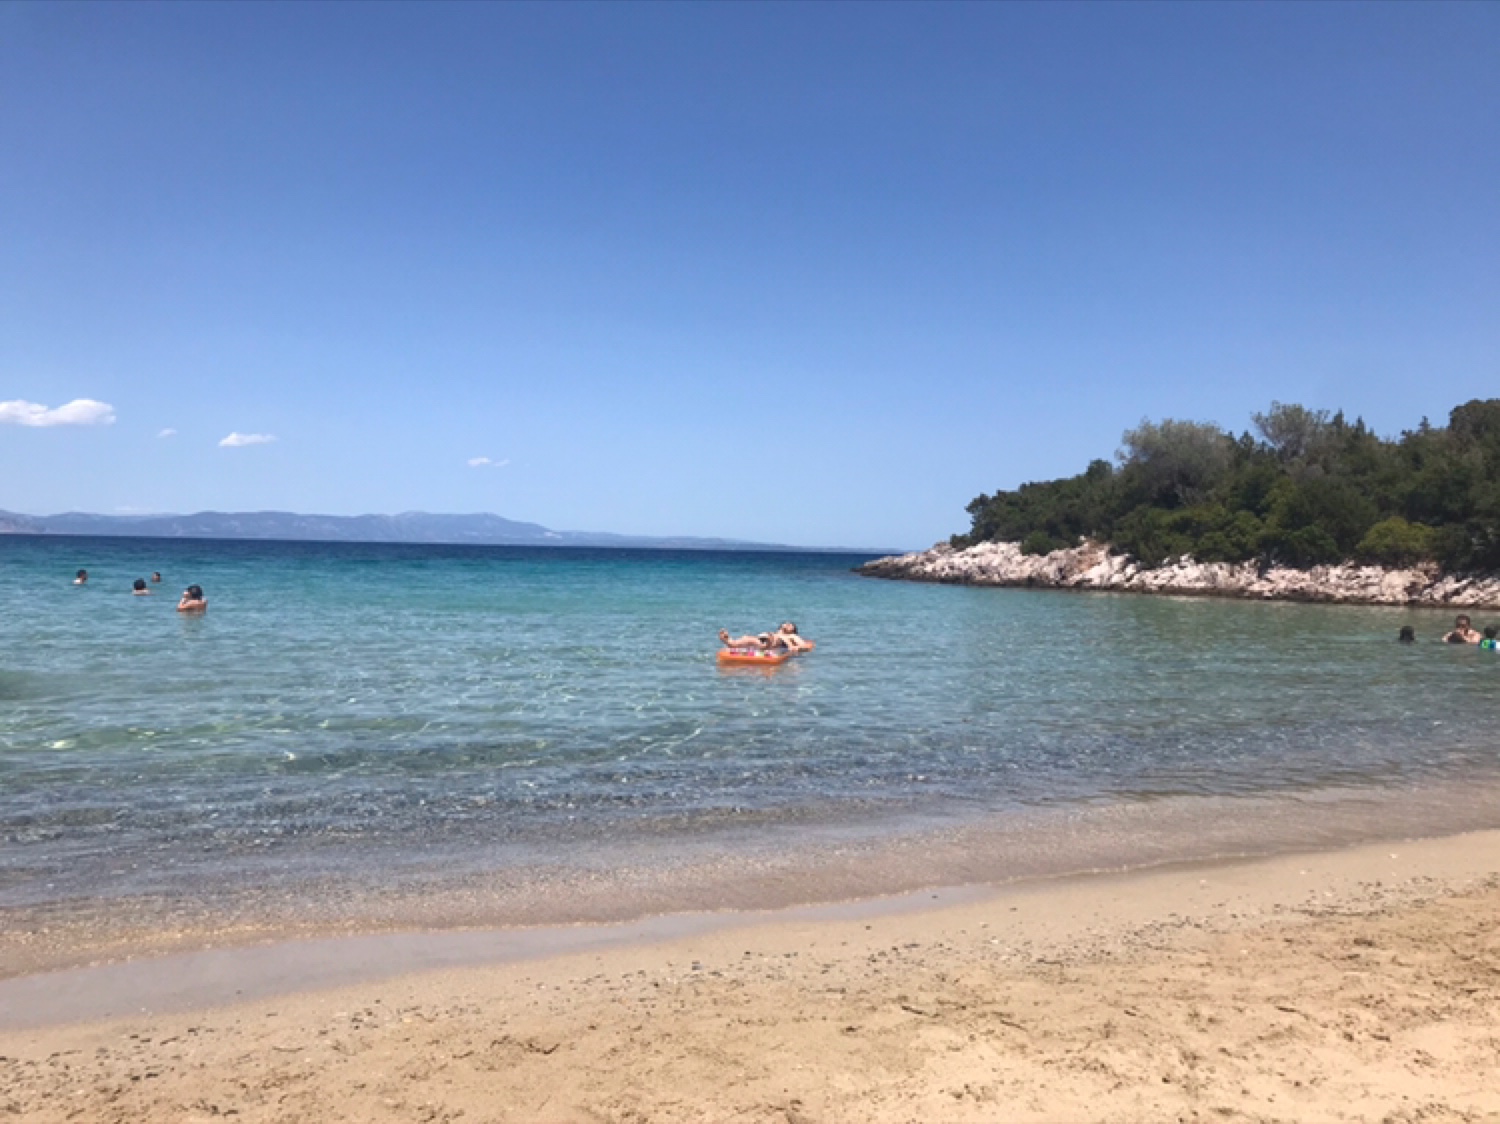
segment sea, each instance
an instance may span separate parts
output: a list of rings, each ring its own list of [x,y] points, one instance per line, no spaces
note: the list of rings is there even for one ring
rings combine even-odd
[[[13,935],[98,930],[258,931],[564,923],[687,911],[751,909],[1500,827],[1500,654],[1438,643],[1452,615],[1434,611],[948,586],[864,579],[858,554],[0,536],[0,926]],[[716,633],[766,630],[791,619],[818,647],[774,669],[719,666]],[[174,611],[185,586],[201,584],[210,608],[199,616]],[[150,596],[133,596],[132,581],[160,571]],[[1408,623],[1420,642],[1396,643]]]

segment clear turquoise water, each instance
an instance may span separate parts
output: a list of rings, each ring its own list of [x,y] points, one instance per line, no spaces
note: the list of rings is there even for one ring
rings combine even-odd
[[[664,867],[696,847],[773,856],[845,838],[877,839],[977,822],[1024,824],[1048,812],[1057,839],[1090,813],[1125,814],[1196,799],[1218,819],[1240,807],[1302,807],[1315,820],[1322,793],[1385,804],[1407,790],[1485,791],[1497,774],[1500,656],[1435,644],[1446,616],[1394,610],[964,588],[875,581],[852,574],[858,556],[0,537],[0,909],[145,894],[187,897],[247,876],[261,887],[333,880],[540,869],[570,862],[605,870],[614,855],[657,855]],[[773,672],[717,667],[715,630],[759,630],[791,617],[819,650]],[[211,609],[200,619],[174,613],[176,595],[191,581],[204,586]],[[154,597],[131,597],[130,582],[159,569],[166,579]],[[1402,648],[1393,638],[1409,622],[1425,642]],[[1465,809],[1464,827],[1484,822],[1489,804]],[[1195,828],[1182,829],[1181,853],[1191,854]],[[92,574],[85,588],[69,584],[79,566]],[[1109,845],[1128,852],[1132,828]]]

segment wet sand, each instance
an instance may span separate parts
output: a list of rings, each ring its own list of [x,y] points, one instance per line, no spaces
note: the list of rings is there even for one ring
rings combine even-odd
[[[513,933],[440,968],[444,939],[484,943],[482,934],[406,935],[383,949],[340,958],[334,946],[302,941],[234,953],[195,984],[190,960],[162,958],[0,982],[0,1113],[31,1120],[142,1121],[676,1121],[1309,1120],[1500,1121],[1500,831],[1435,840],[1030,883],[982,893],[923,895],[853,906]],[[109,1010],[169,996],[149,974],[180,984],[176,1009],[103,1018]],[[351,973],[318,972],[318,957]]]

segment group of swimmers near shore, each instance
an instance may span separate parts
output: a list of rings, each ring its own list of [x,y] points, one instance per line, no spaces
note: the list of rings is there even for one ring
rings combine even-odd
[[[1487,626],[1482,633],[1474,628],[1470,616],[1461,613],[1455,619],[1453,628],[1443,636],[1442,642],[1447,644],[1476,645],[1481,649],[1495,651],[1500,649],[1500,630],[1495,626]],[[1416,643],[1415,629],[1411,626],[1402,626],[1397,639],[1402,643]]]
[[[207,602],[201,586],[193,584],[184,591],[176,608],[178,612],[189,613],[198,613],[206,611]],[[161,572],[152,572],[149,585],[145,578],[136,578],[132,586],[132,596],[150,596],[154,591],[149,586],[163,582]],[[89,576],[87,569],[79,569],[72,584],[77,587],[88,584]]]
[[[773,632],[768,632],[732,637],[726,629],[720,629],[718,635],[721,644],[731,651],[766,651],[780,649],[796,652],[811,651],[816,645],[800,635],[794,622],[787,621]]]

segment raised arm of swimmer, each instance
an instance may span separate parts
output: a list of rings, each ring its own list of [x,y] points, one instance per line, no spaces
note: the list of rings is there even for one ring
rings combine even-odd
[[[188,587],[184,592],[176,608],[178,612],[204,612],[207,607],[206,599],[200,586],[195,584]]]

